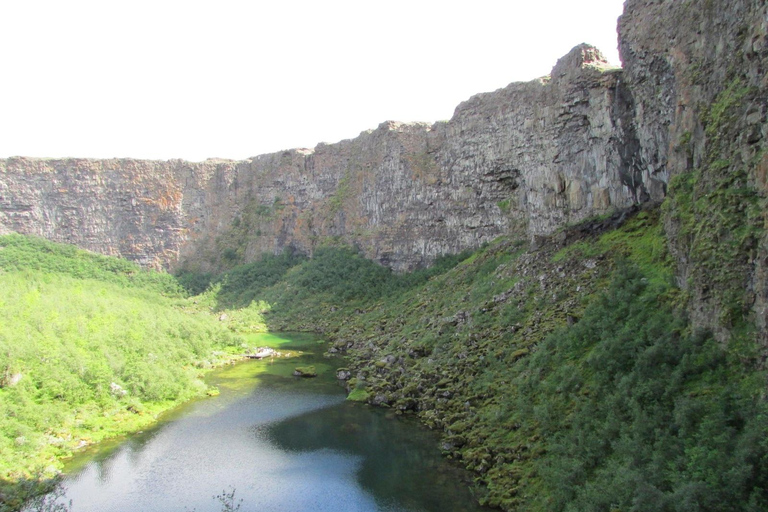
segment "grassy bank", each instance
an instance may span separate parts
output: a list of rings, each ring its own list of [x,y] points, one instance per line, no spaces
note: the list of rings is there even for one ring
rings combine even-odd
[[[62,467],[62,459],[84,445],[145,428],[163,411],[207,390],[201,379],[204,370],[227,358],[227,353],[240,350],[239,341],[209,311],[187,299],[173,276],[142,270],[134,264],[27,237],[12,235],[0,237],[0,356],[0,475],[3,498],[0,509],[13,510],[35,485],[19,485],[51,476]]]

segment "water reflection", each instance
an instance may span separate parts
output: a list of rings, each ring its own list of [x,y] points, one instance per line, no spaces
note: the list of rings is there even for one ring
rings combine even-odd
[[[335,364],[317,355],[317,342],[300,339],[296,342],[284,341],[280,349],[305,350],[299,358],[249,362],[217,372],[210,378],[222,391],[219,397],[199,401],[175,412],[155,430],[135,436],[113,449],[89,453],[87,459],[74,463],[81,467],[64,481],[68,491],[62,502],[72,499],[74,512],[185,511],[218,512],[222,505],[211,497],[234,486],[237,500],[244,499],[241,511],[466,511],[477,510],[466,487],[460,483],[457,471],[440,458],[433,435],[408,421],[392,421],[385,411],[345,402],[344,395],[334,380]],[[320,373],[317,379],[302,379],[291,376],[294,366],[314,364]]]
[[[383,410],[352,403],[345,403],[287,419],[260,429],[265,433],[270,442],[289,453],[301,453],[325,450],[352,455],[361,462],[356,477],[359,484],[374,496],[380,505],[415,511],[460,511],[483,510],[476,506],[467,486],[461,484],[463,473],[443,459],[436,448],[436,437],[415,423],[404,420],[397,421]]]

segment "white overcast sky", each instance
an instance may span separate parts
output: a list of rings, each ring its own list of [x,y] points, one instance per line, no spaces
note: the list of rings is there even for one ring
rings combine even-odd
[[[556,60],[584,41],[598,46],[612,63],[618,64],[616,26],[623,0],[480,0],[294,1],[96,0],[0,0],[0,156],[183,159],[198,161],[211,157],[241,159],[269,152],[350,138],[387,120],[431,122],[451,118],[455,107],[475,93],[495,90],[514,81],[527,81],[549,73]]]

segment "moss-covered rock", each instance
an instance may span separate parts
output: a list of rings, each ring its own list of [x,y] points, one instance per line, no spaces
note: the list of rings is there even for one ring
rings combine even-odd
[[[301,367],[296,367],[294,370],[293,375],[299,377],[308,378],[312,378],[317,376],[317,372],[315,366],[305,366]]]
[[[363,388],[356,388],[351,391],[347,397],[347,400],[358,402],[367,402],[371,394]]]

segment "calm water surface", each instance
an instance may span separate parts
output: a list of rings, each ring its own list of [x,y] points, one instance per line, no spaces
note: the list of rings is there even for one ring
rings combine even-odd
[[[223,507],[212,496],[235,489],[235,501],[243,500],[241,511],[366,511],[480,511],[463,480],[464,475],[440,456],[435,435],[412,421],[392,418],[389,411],[346,402],[343,391],[335,381],[335,370],[343,361],[319,357],[322,347],[316,339],[305,335],[265,335],[251,344],[277,346],[282,351],[301,352],[295,358],[246,362],[214,372],[208,380],[222,391],[218,397],[200,400],[172,412],[155,430],[136,435],[116,446],[91,450],[74,460],[64,484],[67,490],[64,502],[71,499],[74,512],[194,511],[217,512]],[[313,364],[320,373],[317,379],[303,379],[292,376],[294,367]]]

